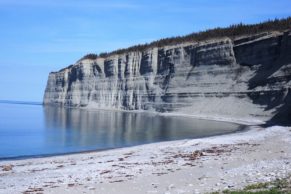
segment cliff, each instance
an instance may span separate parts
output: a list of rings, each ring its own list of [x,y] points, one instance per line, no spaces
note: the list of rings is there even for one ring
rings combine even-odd
[[[233,38],[221,38],[198,42],[189,42],[168,46],[147,48],[143,51],[132,51],[119,54],[112,54],[104,58],[90,59],[82,59],[75,64],[59,71],[50,73],[44,97],[44,104],[54,104],[62,106],[68,106],[107,109],[140,110],[147,110],[165,112],[171,112],[208,117],[219,117],[243,120],[256,120],[265,121],[269,124],[291,125],[291,31],[269,32]]]

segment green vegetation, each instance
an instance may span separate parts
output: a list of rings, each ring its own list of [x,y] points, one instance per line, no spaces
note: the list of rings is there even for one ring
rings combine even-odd
[[[241,191],[226,191],[222,193],[229,194],[284,194],[284,192],[279,191],[281,190],[275,189],[270,189],[270,190],[254,191],[243,191],[245,190]]]
[[[244,190],[248,190],[261,189],[266,188],[271,184],[269,183],[256,183],[258,184],[254,184],[246,186]]]
[[[87,59],[89,59],[94,60],[98,58],[98,55],[96,54],[90,53],[86,55],[81,58],[80,60]]]
[[[120,49],[107,53],[99,53],[99,57],[106,57],[113,54],[122,54],[127,52],[138,51],[143,51],[149,48],[156,47],[161,47],[167,45],[173,45],[185,42],[203,41],[209,39],[226,37],[233,38],[238,36],[254,34],[273,31],[281,31],[291,29],[291,17],[283,19],[278,19],[270,20],[257,24],[245,24],[241,23],[224,28],[219,27],[212,29],[190,34],[189,35],[173,37],[161,39],[150,43],[136,45],[128,48]],[[81,59],[96,59],[98,56],[97,54],[88,54]]]
[[[261,183],[252,184],[247,186],[242,190],[224,190],[221,192],[214,192],[210,194],[217,194],[221,193],[226,194],[291,194],[291,175],[286,178],[282,179],[278,179],[274,181],[271,182]]]

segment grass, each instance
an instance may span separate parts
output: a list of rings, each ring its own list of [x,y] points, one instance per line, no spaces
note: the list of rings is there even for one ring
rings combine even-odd
[[[291,194],[291,176],[290,174],[287,178],[281,179],[276,179],[275,181],[262,183],[257,183],[249,185],[248,185],[242,190],[224,190],[221,192],[214,192],[210,194],[221,194],[219,193],[228,194]]]
[[[268,188],[269,185],[270,187],[270,183],[268,182],[266,183],[258,183],[249,185],[244,188],[244,190],[251,190],[260,189],[264,189]]]
[[[267,190],[253,191],[242,190],[236,191],[229,191],[227,190],[222,192],[225,194],[285,194],[285,193],[277,189],[273,188]]]

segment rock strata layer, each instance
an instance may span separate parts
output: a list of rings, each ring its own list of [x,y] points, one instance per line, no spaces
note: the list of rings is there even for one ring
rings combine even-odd
[[[209,40],[201,42],[191,42],[157,48],[151,48],[141,52],[130,52],[93,60],[85,59],[79,61],[75,64],[59,71],[50,73],[44,97],[44,104],[54,104],[62,106],[95,108],[104,109],[145,110],[179,113],[205,117],[228,118],[244,120],[260,120],[272,124],[291,125],[291,31],[271,32],[239,37],[233,39],[227,38]]]

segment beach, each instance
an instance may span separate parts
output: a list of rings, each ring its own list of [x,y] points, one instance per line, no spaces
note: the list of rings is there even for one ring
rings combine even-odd
[[[176,193],[206,193],[231,189],[241,189],[250,184],[272,181],[278,178],[285,178],[291,174],[291,127],[281,127],[277,126],[266,128],[251,125],[249,130],[225,135],[196,139],[192,139],[155,143],[125,148],[96,152],[92,152],[50,157],[5,161],[0,161],[0,193],[94,193]]]

